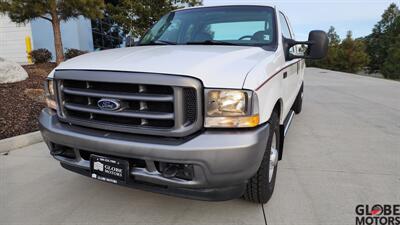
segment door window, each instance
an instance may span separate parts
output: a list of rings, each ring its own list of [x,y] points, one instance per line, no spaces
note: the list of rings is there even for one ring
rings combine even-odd
[[[282,34],[285,38],[292,39],[292,38],[288,24],[285,17],[282,13],[278,14],[280,15],[280,22]]]

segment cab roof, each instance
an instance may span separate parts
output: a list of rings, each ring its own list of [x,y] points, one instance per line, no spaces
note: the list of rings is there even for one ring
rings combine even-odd
[[[267,1],[253,1],[249,0],[245,1],[244,0],[241,0],[237,1],[214,1],[205,5],[192,7],[184,8],[176,10],[174,11],[178,11],[196,8],[203,8],[221,6],[265,6],[275,8],[275,5],[271,4]]]

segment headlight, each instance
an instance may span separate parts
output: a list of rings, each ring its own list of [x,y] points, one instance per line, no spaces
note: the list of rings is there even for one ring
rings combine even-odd
[[[250,91],[240,90],[221,90],[209,89],[205,91],[206,106],[205,108],[206,110],[205,127],[224,128],[243,127],[254,127],[259,124],[258,105],[258,99],[256,94]]]
[[[57,104],[55,98],[55,88],[54,83],[52,79],[47,79],[45,82],[45,86],[46,102],[48,107],[55,110],[57,109]]]

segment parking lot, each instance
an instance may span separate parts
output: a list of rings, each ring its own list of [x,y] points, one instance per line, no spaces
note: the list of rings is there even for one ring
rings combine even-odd
[[[100,182],[64,170],[49,155],[44,143],[35,144],[0,156],[0,225],[27,224],[93,224],[97,225],[132,224],[148,225],[155,224],[179,224],[183,225],[198,224],[292,224],[300,225],[323,224],[355,224],[355,207],[359,204],[400,204],[400,82],[372,78],[316,69],[306,69],[305,97],[302,114],[295,117],[286,140],[283,160],[279,165],[276,188],[271,201],[264,206],[250,203],[240,199],[224,202],[204,202],[171,197],[113,185]]]

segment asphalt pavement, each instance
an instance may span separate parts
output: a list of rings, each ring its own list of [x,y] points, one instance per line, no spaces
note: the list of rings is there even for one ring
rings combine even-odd
[[[201,224],[258,225],[269,224],[324,225],[355,224],[355,207],[359,204],[400,204],[400,82],[391,81],[311,68],[306,70],[305,96],[302,114],[296,116],[288,133],[285,144],[284,158],[279,164],[275,192],[269,203],[264,206],[250,203],[240,199],[224,202],[203,202],[172,197],[99,182],[62,169],[57,162],[50,157],[44,142],[12,151],[7,155],[0,155],[0,225],[33,224],[99,225],[134,224],[142,225],[163,224],[179,224],[184,225]]]

